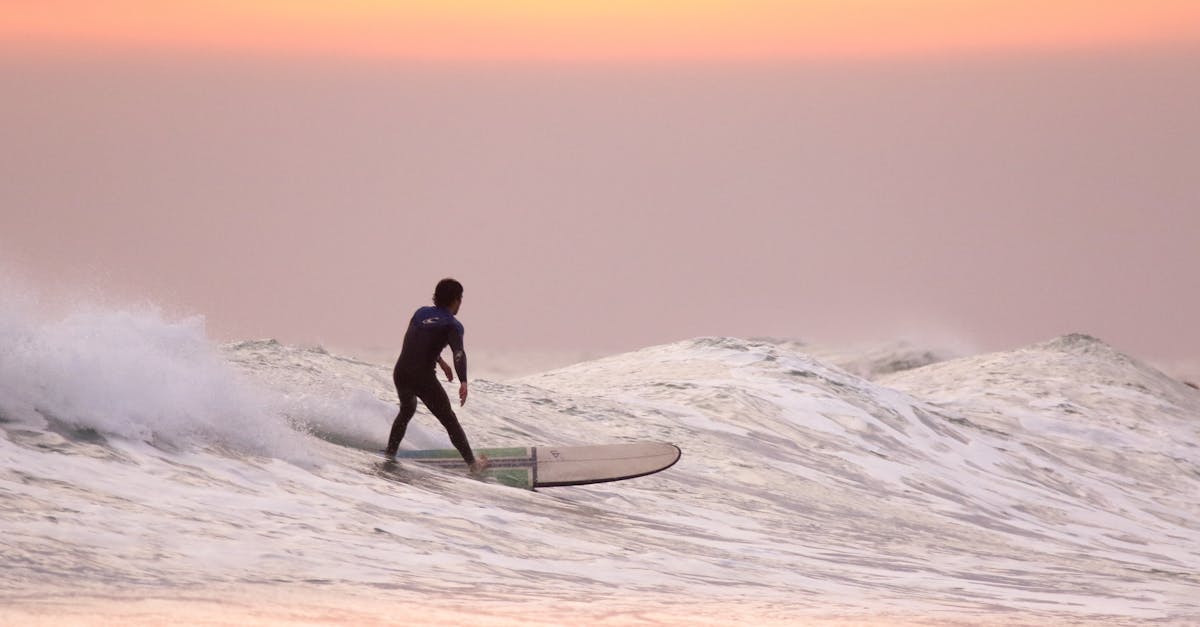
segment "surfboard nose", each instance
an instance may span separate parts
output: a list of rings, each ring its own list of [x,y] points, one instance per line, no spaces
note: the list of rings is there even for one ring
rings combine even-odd
[[[536,447],[536,468],[535,487],[546,487],[590,484],[631,479],[659,472],[673,466],[681,457],[681,448],[669,443],[626,443],[616,444],[562,447]]]

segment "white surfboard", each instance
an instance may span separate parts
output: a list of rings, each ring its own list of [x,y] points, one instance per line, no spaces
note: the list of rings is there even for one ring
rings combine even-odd
[[[631,479],[659,472],[673,466],[681,457],[681,450],[675,445],[663,443],[628,443],[596,445],[555,447],[548,446],[474,449],[476,455],[486,455],[490,461],[490,466],[485,475],[505,484],[529,489],[548,487],[582,485]],[[408,461],[450,469],[466,471],[466,464],[455,449],[439,449],[418,451],[399,451],[396,458],[400,461]]]

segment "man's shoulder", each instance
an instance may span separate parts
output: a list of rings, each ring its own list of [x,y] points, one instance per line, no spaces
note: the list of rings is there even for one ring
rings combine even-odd
[[[420,308],[414,313],[413,320],[415,324],[427,327],[431,327],[452,326],[462,332],[463,326],[454,315],[444,309],[434,306],[425,306]]]

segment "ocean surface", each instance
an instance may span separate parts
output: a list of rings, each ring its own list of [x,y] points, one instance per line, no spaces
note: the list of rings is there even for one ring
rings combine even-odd
[[[1086,335],[1071,335],[1005,352],[955,358],[906,344],[834,350],[782,339],[696,338],[505,380],[475,379],[460,417],[475,447],[664,441],[683,449],[679,464],[657,475],[616,483],[526,491],[416,466],[387,467],[377,458],[396,410],[389,365],[266,340],[219,345],[207,338],[201,318],[171,319],[152,309],[88,309],[48,321],[8,305],[0,309],[0,624],[549,624],[1200,624],[1200,391]],[[422,407],[404,444],[410,448],[448,447],[444,432]]]

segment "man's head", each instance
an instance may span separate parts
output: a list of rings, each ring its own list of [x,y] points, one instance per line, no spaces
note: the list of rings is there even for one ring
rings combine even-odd
[[[453,314],[457,314],[458,310],[461,305],[463,293],[463,285],[455,279],[447,278],[440,281],[436,286],[433,299],[436,306],[444,308],[448,310]]]

